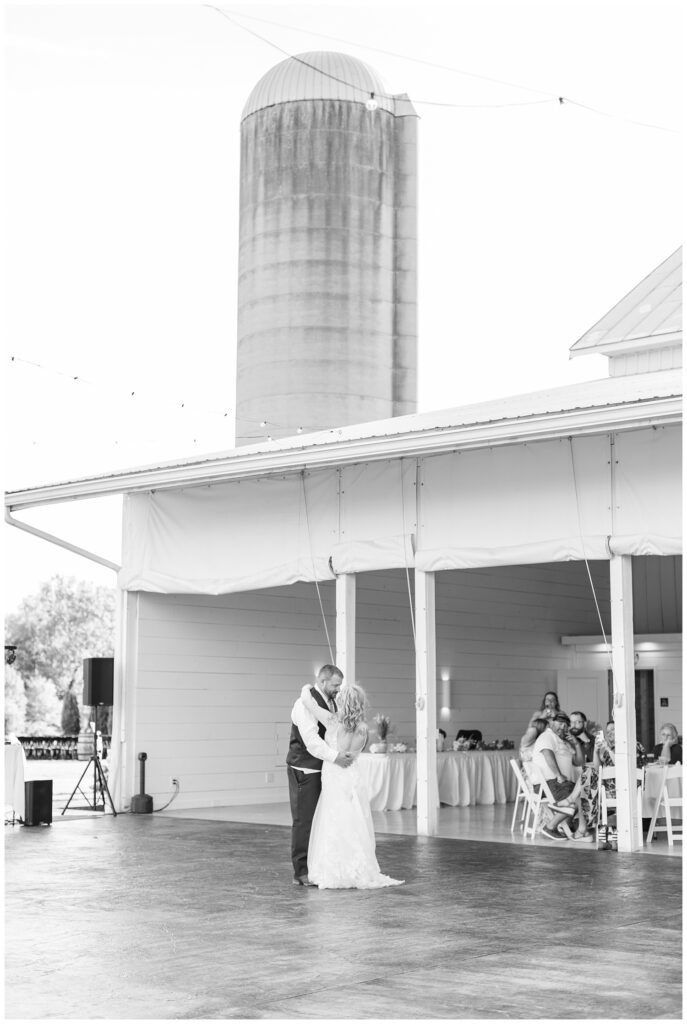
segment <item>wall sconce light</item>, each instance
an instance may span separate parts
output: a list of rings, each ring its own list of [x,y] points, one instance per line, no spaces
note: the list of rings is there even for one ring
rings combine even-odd
[[[441,685],[441,695],[440,720],[445,721],[451,718],[451,682],[448,674],[442,672]]]
[[[5,663],[9,665],[13,664],[16,659],[16,645],[10,644],[5,644]]]

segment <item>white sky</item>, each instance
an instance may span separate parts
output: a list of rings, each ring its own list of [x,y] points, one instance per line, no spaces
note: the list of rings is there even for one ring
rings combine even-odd
[[[233,442],[240,113],[252,86],[285,55],[202,4],[88,3],[67,5],[8,4],[5,9],[7,258],[5,489],[13,489],[230,448]],[[375,67],[391,92],[408,92],[420,116],[419,272],[419,411],[441,408],[606,376],[606,360],[595,355],[568,362],[568,349],[601,315],[680,244],[681,5],[657,0],[453,1],[447,4],[259,3],[217,6],[289,54],[329,48],[351,53]],[[5,525],[5,599],[8,610],[56,571],[113,584],[115,574]],[[21,518],[119,561],[119,499],[38,509]],[[517,105],[561,96],[604,112],[597,114],[567,102]],[[471,75],[430,67],[417,61],[444,65]]]

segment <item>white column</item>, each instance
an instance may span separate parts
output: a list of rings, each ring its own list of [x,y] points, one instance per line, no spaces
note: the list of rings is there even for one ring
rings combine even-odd
[[[349,682],[355,682],[356,674],[356,576],[352,574],[343,574],[336,577],[336,663],[343,673],[344,679]]]
[[[417,830],[419,835],[436,835],[438,828],[438,792],[436,750],[436,639],[435,622],[435,574],[415,570],[416,663],[416,721],[417,743]]]
[[[115,808],[118,813],[128,808],[132,796],[137,792],[138,752],[135,748],[136,726],[136,690],[138,683],[138,619],[140,594],[118,590],[118,607],[115,642],[114,677],[114,697],[110,775],[108,784]]]
[[[618,852],[630,852],[639,848],[636,778],[636,733],[634,663],[634,643],[631,557],[612,555],[610,562],[611,625],[612,635],[612,659],[614,690],[615,753],[618,833]]]

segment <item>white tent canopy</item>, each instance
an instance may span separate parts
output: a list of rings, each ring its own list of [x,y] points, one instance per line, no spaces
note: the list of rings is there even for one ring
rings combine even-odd
[[[465,451],[420,458],[402,458],[178,490],[132,494],[127,497],[123,562],[118,582],[124,589],[177,593],[223,594],[313,580],[331,579],[336,574],[408,567],[429,571],[482,566],[609,558],[611,554],[670,555],[681,552],[680,463],[681,459],[680,427],[670,426]]]

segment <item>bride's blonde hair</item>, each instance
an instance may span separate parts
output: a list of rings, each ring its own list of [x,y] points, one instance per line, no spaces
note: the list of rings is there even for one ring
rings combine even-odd
[[[347,731],[354,731],[360,722],[364,720],[369,704],[364,690],[356,683],[348,683],[344,682],[336,695],[337,709],[337,718],[343,724]]]

